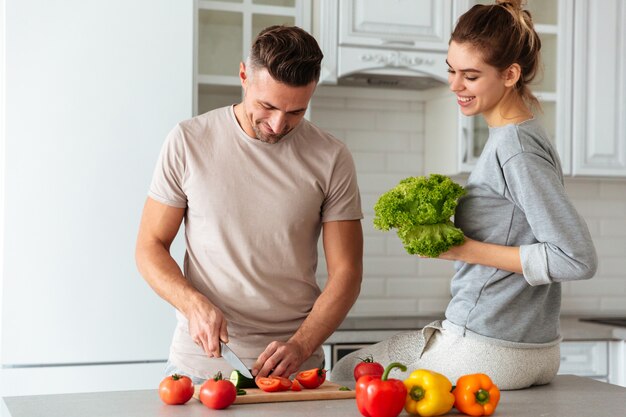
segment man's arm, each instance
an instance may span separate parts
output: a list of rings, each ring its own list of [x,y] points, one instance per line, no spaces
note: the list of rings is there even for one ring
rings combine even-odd
[[[189,332],[192,338],[202,347],[209,357],[220,356],[219,340],[228,341],[228,336],[225,322],[222,312],[211,303],[206,297],[196,290],[184,276],[178,265],[170,253],[170,248],[183,220],[185,209],[168,206],[148,198],[144,207],[137,240],[135,257],[138,268],[141,274],[158,295],[167,301],[182,313],[189,320]]]
[[[332,334],[341,323],[358,297],[362,277],[363,237],[360,219],[352,221],[331,221],[323,224],[323,241],[328,271],[328,279],[323,291],[316,301],[311,312],[293,336],[286,342],[272,342],[259,357],[253,368],[253,374],[263,376],[270,374],[287,377],[298,370],[300,365]]]

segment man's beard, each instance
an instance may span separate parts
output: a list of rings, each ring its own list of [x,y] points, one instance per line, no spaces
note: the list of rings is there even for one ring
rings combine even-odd
[[[281,133],[275,134],[267,134],[262,131],[259,126],[260,123],[252,124],[252,128],[255,133],[257,139],[265,143],[274,144],[280,141],[289,131],[289,129]]]

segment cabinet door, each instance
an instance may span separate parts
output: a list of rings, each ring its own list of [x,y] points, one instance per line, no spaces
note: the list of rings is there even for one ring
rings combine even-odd
[[[452,6],[450,0],[390,0],[386,1],[366,0],[350,0],[341,2],[339,45],[372,46],[396,49],[412,49],[446,51],[452,24]]]
[[[575,17],[574,51],[575,51],[573,96],[573,175],[626,176],[626,99],[626,30],[624,26],[626,19],[626,0],[590,0],[576,2]]]
[[[561,344],[561,363],[558,374],[571,374],[590,377],[602,380],[606,380],[608,375],[608,341],[566,341]]]

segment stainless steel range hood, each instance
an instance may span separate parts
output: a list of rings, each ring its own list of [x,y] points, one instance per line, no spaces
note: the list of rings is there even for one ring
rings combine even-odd
[[[367,73],[363,72],[344,76],[338,79],[337,85],[361,87],[372,87],[398,89],[411,90],[426,90],[447,84],[439,79],[427,75],[420,74],[402,75],[398,74],[394,75],[385,74]]]
[[[376,49],[369,49],[339,46],[338,50],[337,85],[419,90],[425,90],[447,84],[447,66],[445,62],[446,54],[439,52],[405,51],[396,51]]]

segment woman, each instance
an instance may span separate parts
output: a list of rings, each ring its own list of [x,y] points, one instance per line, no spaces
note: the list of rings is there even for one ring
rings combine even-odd
[[[459,201],[454,222],[466,235],[465,242],[440,255],[440,259],[454,260],[457,271],[451,282],[452,298],[445,312],[446,320],[432,323],[420,331],[406,332],[352,354],[338,362],[332,371],[332,380],[349,380],[359,358],[370,354],[380,363],[403,362],[411,370],[419,368],[441,372],[454,382],[463,374],[482,372],[488,374],[501,389],[515,389],[549,383],[557,373],[560,364],[559,325],[561,282],[591,278],[597,269],[597,258],[588,228],[565,193],[562,171],[558,155],[532,110],[539,105],[528,86],[537,73],[541,43],[528,13],[518,1],[497,1],[495,5],[476,5],[460,18],[451,37],[448,53],[449,83],[464,116],[482,115],[489,126],[489,139],[466,185],[467,194]],[[396,371],[394,377],[401,378],[407,375]]]

